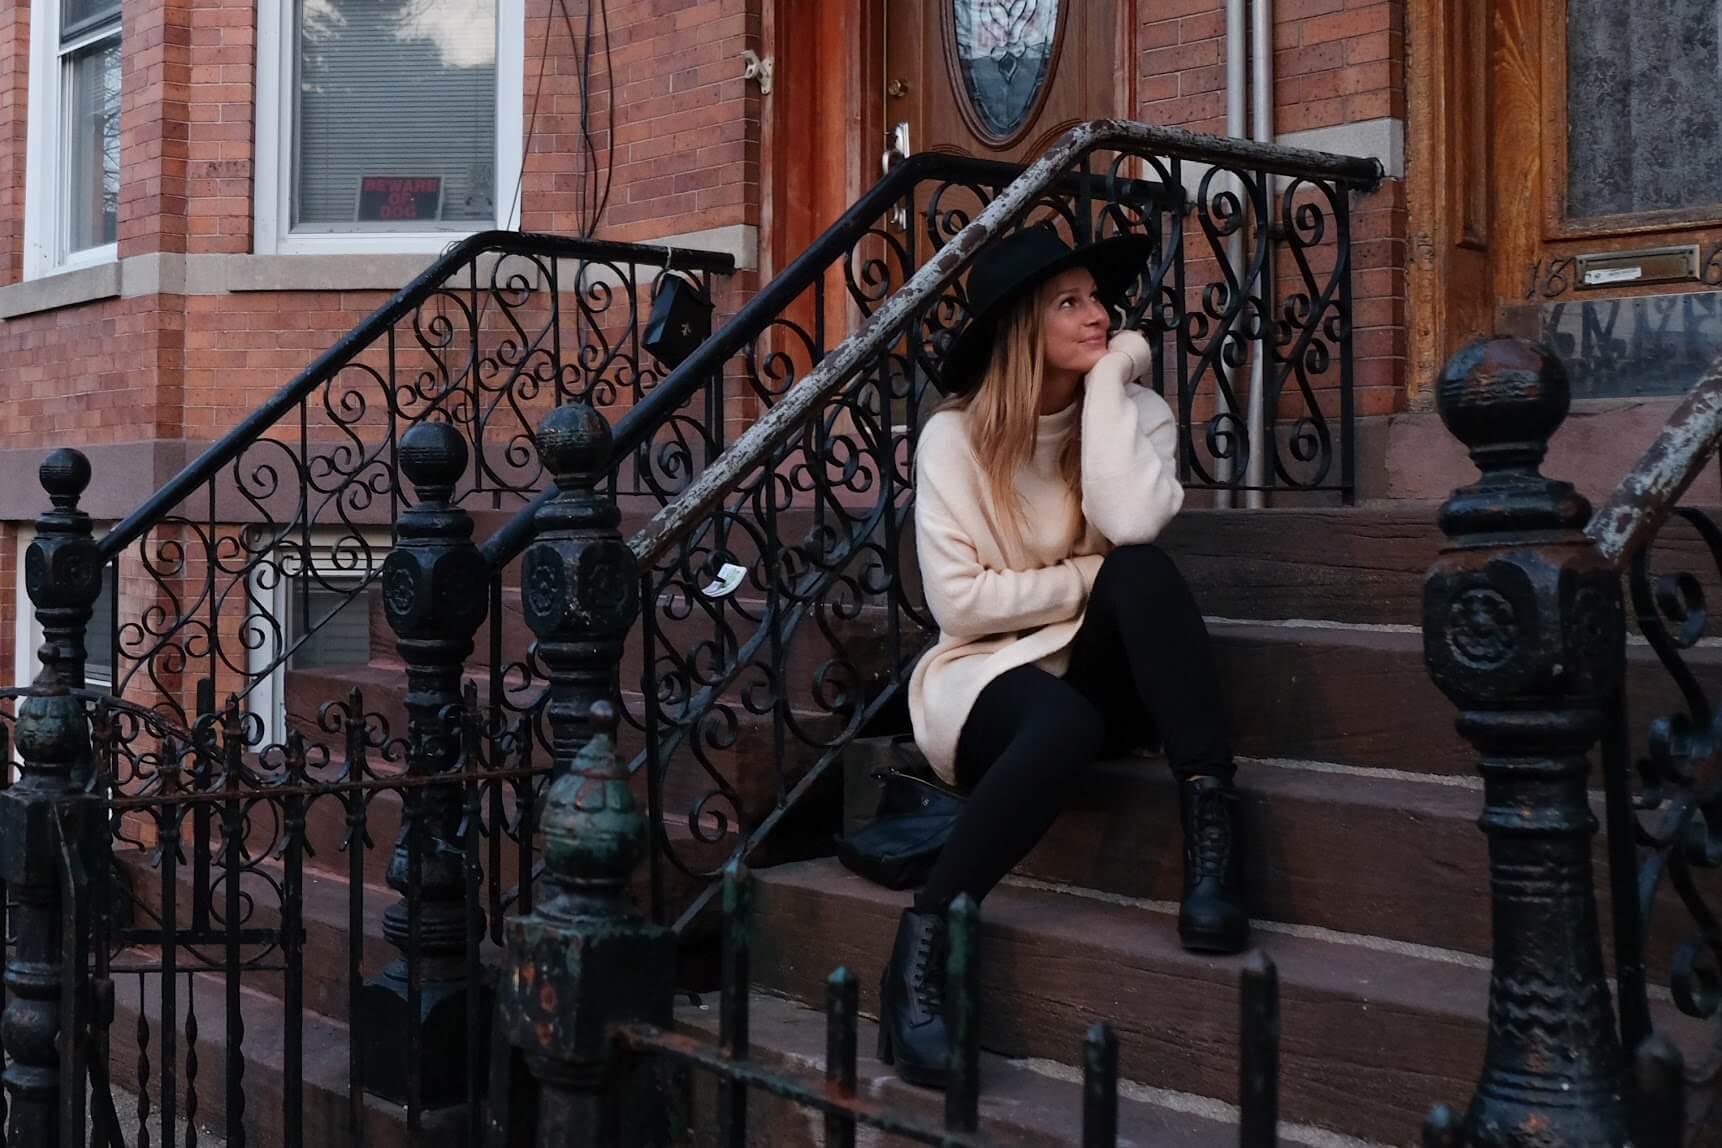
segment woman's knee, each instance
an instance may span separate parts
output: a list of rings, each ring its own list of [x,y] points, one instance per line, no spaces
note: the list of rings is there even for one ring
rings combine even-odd
[[[1043,687],[1025,707],[1028,719],[1019,737],[1024,745],[1031,748],[1031,756],[1057,768],[1067,768],[1084,764],[1100,752],[1105,736],[1105,717],[1094,702],[1066,679],[1049,676]]]
[[[1094,598],[1104,598],[1119,594],[1127,595],[1131,600],[1158,599],[1170,594],[1187,595],[1188,589],[1180,572],[1170,556],[1156,544],[1138,543],[1117,547],[1106,556],[1096,577],[1093,593]]]

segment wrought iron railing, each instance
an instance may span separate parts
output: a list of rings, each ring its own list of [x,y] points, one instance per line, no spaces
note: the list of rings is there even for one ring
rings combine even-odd
[[[1273,459],[1266,473],[1277,488],[1351,493],[1352,480],[1349,195],[1380,180],[1375,162],[1259,145],[1105,120],[1076,129],[1030,169],[944,156],[911,156],[616,428],[618,455],[638,449],[630,422],[674,401],[684,379],[740,373],[764,412],[733,446],[703,471],[632,542],[646,573],[643,623],[630,639],[630,662],[642,667],[623,706],[631,772],[645,776],[658,846],[652,852],[654,911],[683,929],[712,901],[726,859],[758,850],[838,760],[844,745],[895,701],[932,630],[904,530],[912,508],[912,456],[946,337],[967,318],[959,274],[985,238],[1017,227],[1049,222],[1076,243],[1127,231],[1151,236],[1155,251],[1130,297],[1123,321],[1144,331],[1157,349],[1152,380],[1179,410],[1182,477],[1189,486],[1245,488],[1251,449]],[[1236,379],[1251,354],[1271,358],[1268,434],[1252,449]],[[544,675],[523,661],[494,692],[515,709],[530,710]],[[511,560],[529,534],[529,507],[484,548],[496,568]],[[1266,283],[1267,247],[1274,236],[1294,253],[1295,287]],[[1229,239],[1248,235],[1250,257],[1236,276],[1223,261]],[[830,344],[839,324],[823,321],[839,302],[855,316],[847,339]],[[665,893],[671,877],[701,889],[688,900]],[[912,227],[904,232],[889,221],[901,204]],[[834,301],[826,284],[840,279],[846,291]]]
[[[981,240],[1024,222],[1050,221],[1078,240],[1135,229],[1157,240],[1126,316],[1159,346],[1155,380],[1179,407],[1189,483],[1238,486],[1251,449],[1276,457],[1276,484],[1347,495],[1351,477],[1348,195],[1380,178],[1374,164],[1106,121],[1077,129],[1028,172],[944,156],[905,162],[677,369],[661,377],[639,358],[636,265],[666,267],[704,291],[726,262],[690,253],[493,234],[464,243],[99,541],[77,503],[91,475],[77,452],[57,452],[42,469],[55,509],[41,518],[24,575],[44,633],[42,676],[16,698],[20,780],[0,797],[0,836],[26,844],[4,859],[14,933],[6,1047],[15,1141],[73,1144],[73,1117],[123,1055],[144,1103],[135,1127],[168,1129],[210,1118],[241,1144],[255,1057],[247,984],[279,988],[281,1121],[288,1144],[369,1128],[368,1091],[403,1106],[411,1135],[430,1135],[451,1110],[476,1139],[480,1093],[496,1083],[487,1031],[494,945],[519,969],[523,939],[551,937],[559,912],[601,922],[621,904],[578,883],[535,893],[571,843],[542,820],[546,780],[568,772],[624,662],[627,772],[605,780],[596,809],[623,814],[637,785],[651,810],[650,899],[659,918],[691,922],[715,895],[728,860],[754,856],[903,682],[928,628],[902,532],[911,504],[910,458],[944,335],[964,318],[958,276]],[[310,616],[314,583],[352,603],[375,584],[404,663],[405,695],[392,723],[358,690],[277,727],[260,693],[329,614]],[[326,1007],[346,1018],[345,1114],[305,1106],[308,1024]],[[1196,269],[1243,233],[1294,247],[1303,288],[1276,298],[1260,258],[1202,283]],[[112,688],[86,689],[84,638],[105,566],[117,571]],[[1232,380],[1252,353],[1274,358],[1271,433],[1251,446]],[[346,852],[345,922],[312,921],[305,868],[318,852]],[[662,508],[629,547],[604,543],[627,504]],[[526,505],[482,550],[472,543],[474,509]],[[488,697],[478,698],[467,662],[488,616]],[[519,613],[537,640],[518,644],[504,614],[518,557]],[[613,1004],[666,1008],[619,972]],[[610,1036],[540,1056],[605,1061]],[[292,578],[307,624],[291,631],[277,595]],[[218,1014],[224,1073],[199,1070]],[[566,260],[584,287],[572,321],[564,311]],[[90,1130],[97,1138],[123,1134],[99,1103]],[[136,1033],[111,1040],[115,1007],[130,1012]],[[723,420],[761,416],[733,446]],[[64,833],[41,834],[44,811],[67,819]],[[620,408],[613,453],[601,406]],[[908,205],[913,231],[893,230],[894,206]],[[39,853],[57,836],[67,847],[52,866]],[[385,945],[365,945],[378,907]],[[394,840],[380,872],[372,837]],[[670,801],[692,809],[676,831]]]
[[[99,560],[113,568],[112,691],[165,711],[184,729],[193,723],[196,682],[213,681],[216,695],[236,694],[245,706],[255,745],[282,739],[261,697],[298,648],[376,582],[399,515],[412,499],[400,478],[399,446],[405,430],[425,420],[445,420],[461,429],[470,457],[455,500],[474,507],[516,505],[545,486],[530,434],[537,419],[554,405],[579,397],[615,409],[641,403],[654,391],[663,371],[641,348],[641,306],[672,275],[709,297],[711,276],[733,272],[733,258],[705,252],[510,232],[484,232],[462,240],[106,533],[99,543]],[[622,489],[660,488],[647,452],[639,453]],[[706,379],[707,406],[721,406],[720,380]],[[289,594],[297,595],[301,623],[291,626]]]
[[[1680,506],[1684,494],[1713,466],[1722,442],[1722,362],[1706,372],[1586,530],[1598,549],[1624,576],[1633,618],[1679,702],[1634,721],[1623,689],[1611,706],[1603,741],[1613,938],[1622,1040],[1636,1049],[1658,1036],[1651,1000],[1663,984],[1676,1012],[1704,1024],[1707,1042],[1684,1041],[1689,1060],[1683,1082],[1694,1102],[1693,1123],[1701,1124],[1714,1107],[1722,1064],[1722,890],[1716,885],[1722,866],[1722,732],[1713,698],[1719,683],[1701,660],[1711,634],[1707,602],[1722,575],[1722,526],[1713,507]]]
[[[1480,1085],[1462,1122],[1442,1108],[1431,1117],[1425,1143],[1628,1143],[1675,1146],[1704,1127],[1722,1062],[1722,931],[1714,907],[1714,871],[1722,867],[1722,781],[1709,674],[1687,660],[1706,632],[1705,593],[1716,579],[1659,571],[1654,552],[1666,522],[1684,522],[1697,540],[1675,549],[1681,563],[1706,560],[1722,575],[1722,532],[1709,512],[1675,505],[1714,458],[1722,435],[1722,366],[1711,369],[1597,515],[1571,486],[1538,473],[1547,443],[1567,414],[1570,392],[1565,370],[1552,352],[1513,339],[1469,345],[1448,363],[1437,393],[1443,420],[1470,449],[1481,476],[1444,505],[1440,521],[1453,543],[1429,574],[1424,609],[1425,652],[1433,677],[1460,706],[1459,729],[1480,752],[1492,873],[1494,953],[1488,1044]],[[1635,724],[1627,709],[1627,621],[1623,582],[1639,632],[1671,679],[1673,713]],[[1590,753],[1599,741],[1608,836],[1608,885],[1618,1012],[1612,1007],[1591,855]],[[1659,912],[1659,894],[1671,886],[1684,921]],[[1648,729],[1648,748],[1640,755],[1631,744]]]

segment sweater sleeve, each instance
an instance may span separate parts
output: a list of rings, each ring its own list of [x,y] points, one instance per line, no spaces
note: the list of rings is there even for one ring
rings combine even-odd
[[[1081,482],[1083,513],[1090,523],[1115,546],[1152,541],[1181,508],[1185,492],[1176,478],[1177,423],[1167,403],[1151,389],[1132,382],[1151,362],[1148,344],[1138,332],[1126,330],[1113,338],[1108,351],[1087,375],[1082,420]]]
[[[1072,558],[1033,570],[994,569],[983,564],[975,543],[949,506],[939,463],[929,463],[924,455],[917,462],[915,525],[918,558],[927,604],[944,635],[961,638],[976,638],[1026,629],[1075,618],[1083,608],[1098,557]]]

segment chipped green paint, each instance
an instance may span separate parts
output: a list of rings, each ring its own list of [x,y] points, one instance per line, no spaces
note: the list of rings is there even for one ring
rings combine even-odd
[[[509,1041],[523,1051],[542,1091],[534,1142],[544,1145],[613,1143],[603,1100],[616,1061],[615,1027],[633,1022],[668,1026],[673,1012],[675,943],[672,931],[646,921],[627,897],[627,884],[648,849],[648,829],[615,754],[615,677],[622,641],[637,612],[637,578],[631,554],[619,539],[616,506],[595,487],[610,465],[611,441],[608,423],[585,403],[570,403],[547,416],[539,430],[538,447],[556,482],[556,495],[535,514],[536,537],[523,564],[524,606],[551,683],[545,714],[550,728],[554,773],[542,814],[546,895],[531,915],[509,921],[505,931],[506,991],[499,993],[498,1014]]]

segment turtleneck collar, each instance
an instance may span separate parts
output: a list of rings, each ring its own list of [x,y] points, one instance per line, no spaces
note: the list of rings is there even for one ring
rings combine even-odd
[[[1081,399],[1075,399],[1063,410],[1040,416],[1035,424],[1035,447],[1048,441],[1064,442],[1064,437],[1076,428],[1076,420],[1081,417]]]

